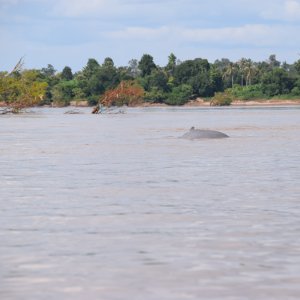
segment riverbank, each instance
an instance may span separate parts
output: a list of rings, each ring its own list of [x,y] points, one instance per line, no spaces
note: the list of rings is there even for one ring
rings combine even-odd
[[[230,106],[246,106],[244,107],[251,106],[291,106],[300,105],[300,99],[289,99],[285,100],[279,99],[258,99],[256,100],[234,100],[231,104]],[[209,107],[210,105],[210,101],[200,98],[195,99],[197,100],[192,100],[183,105],[183,107]],[[170,107],[172,106],[162,103],[155,103],[145,102],[141,104],[136,107]],[[82,101],[78,102],[72,101],[69,107],[89,107],[87,101]],[[0,107],[6,107],[5,103],[4,102],[0,102]],[[51,106],[54,107],[58,107],[56,106]]]
[[[285,100],[279,99],[259,99],[255,100],[234,100],[231,104],[231,106],[281,106],[300,105],[300,99],[289,99]],[[205,100],[201,98],[197,98],[199,99],[189,101],[189,102],[183,105],[185,107],[209,107],[210,105],[210,101]],[[168,107],[169,105],[157,103],[144,103],[140,106],[145,107]]]

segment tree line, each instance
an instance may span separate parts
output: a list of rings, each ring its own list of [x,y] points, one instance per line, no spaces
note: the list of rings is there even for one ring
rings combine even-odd
[[[130,60],[127,66],[116,67],[111,57],[105,58],[101,65],[95,58],[88,59],[87,63],[80,71],[73,73],[70,67],[66,65],[60,73],[50,64],[46,68],[25,70],[16,68],[10,73],[6,72],[0,72],[0,102],[17,110],[27,106],[39,105],[49,105],[64,106],[69,105],[71,101],[86,101],[92,106],[101,102],[106,105],[135,105],[140,102],[163,103],[170,105],[182,105],[192,99],[201,98],[213,99],[212,103],[217,105],[230,104],[231,99],[249,100],[254,99],[268,99],[273,97],[292,98],[300,97],[300,59],[292,64],[278,61],[275,55],[271,55],[266,61],[255,62],[250,59],[242,58],[234,63],[225,57],[210,64],[207,59],[199,58],[183,61],[178,60],[172,52],[168,58],[168,64],[162,67],[155,63],[153,57],[145,53],[140,60],[134,59]]]

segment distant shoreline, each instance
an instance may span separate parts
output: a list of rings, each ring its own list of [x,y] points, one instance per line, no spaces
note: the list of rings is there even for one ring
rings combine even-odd
[[[261,99],[257,100],[235,100],[228,106],[226,107],[239,106],[250,106],[248,107],[255,106],[291,106],[300,105],[300,99],[294,99],[296,100],[290,99],[285,100],[277,99]],[[199,98],[195,100],[192,100],[182,106],[183,107],[217,107],[215,106],[210,106],[210,102]],[[164,104],[156,103],[145,103],[140,106],[141,107],[172,107],[172,106]]]
[[[277,106],[296,106],[300,105],[300,99],[289,99],[285,100],[277,99],[259,99],[257,100],[235,100],[228,106],[222,106],[225,107],[243,107],[264,106],[268,107]],[[192,100],[181,106],[175,106],[169,105],[162,103],[156,103],[144,102],[142,105],[133,106],[137,108],[150,107],[192,107],[221,107],[219,106],[210,106],[210,101],[205,100],[200,98],[196,99],[197,100]],[[77,108],[84,107],[92,107],[94,106],[89,106],[82,101],[79,105],[74,104],[74,102],[65,107],[73,107]],[[4,102],[0,102],[0,107],[7,107]],[[54,106],[44,105],[43,107],[48,107],[59,108],[59,106]]]

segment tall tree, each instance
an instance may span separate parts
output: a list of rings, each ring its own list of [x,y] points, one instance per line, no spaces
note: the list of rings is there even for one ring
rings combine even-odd
[[[230,63],[225,70],[224,75],[223,73],[223,78],[229,77],[231,80],[231,87],[233,87],[234,83],[234,76],[236,75],[237,69],[237,65],[232,62],[230,62]]]
[[[295,68],[299,75],[300,75],[300,59],[298,60],[294,63]]]
[[[282,94],[289,94],[293,88],[293,79],[289,77],[288,73],[284,70],[284,69],[276,67],[278,68],[274,68],[271,72],[265,73],[262,77],[262,88],[264,92],[267,96],[271,97]]]
[[[276,59],[276,55],[274,54],[273,54],[269,56],[268,63],[271,68],[272,69],[280,66],[281,62]]]
[[[245,74],[247,63],[247,59],[245,58],[241,58],[237,63],[239,71],[241,78],[241,86],[245,85],[244,84],[244,77],[246,77]]]
[[[186,84],[191,86],[193,90],[194,96],[211,96],[212,90],[212,85],[210,69],[210,64],[206,59],[196,58],[197,59],[184,61],[184,62],[177,66],[174,72],[174,81],[176,85]]]
[[[104,60],[103,64],[102,65],[103,67],[108,68],[113,68],[115,67],[113,59],[109,57],[106,57]]]
[[[119,75],[112,59],[108,57],[107,59],[106,57],[102,65],[96,75],[96,78],[103,84],[104,90],[115,88],[119,83],[120,82]]]
[[[223,58],[220,60],[217,59],[214,63],[214,65],[222,74],[224,71],[231,62],[230,61],[228,58]]]
[[[166,67],[167,72],[171,75],[173,75],[175,70],[177,61],[177,57],[172,53],[168,56],[168,63]]]
[[[73,78],[73,76],[71,68],[69,66],[65,66],[63,70],[62,69],[61,78],[63,80],[72,80]]]
[[[147,75],[150,75],[152,71],[153,70],[157,68],[156,64],[155,64],[152,56],[148,54],[144,54],[139,62],[138,66],[141,71],[141,76],[144,77]]]
[[[139,65],[138,67],[139,63],[137,59],[133,59],[128,62],[128,71],[129,75],[133,77],[133,78],[137,78],[140,74]]]
[[[82,72],[83,76],[87,79],[92,77],[100,68],[100,66],[97,60],[92,58],[90,58],[87,63],[85,67],[84,67]]]
[[[46,77],[53,77],[55,75],[56,71],[54,67],[52,66],[54,65],[48,64],[46,68],[42,68],[41,71],[42,74]]]

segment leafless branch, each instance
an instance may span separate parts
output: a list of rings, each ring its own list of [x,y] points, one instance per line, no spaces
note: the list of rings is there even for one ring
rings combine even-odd
[[[24,56],[20,58],[18,62],[15,66],[11,72],[10,72],[5,76],[10,76],[12,74],[16,72],[21,72],[23,68],[25,63],[24,60]]]

